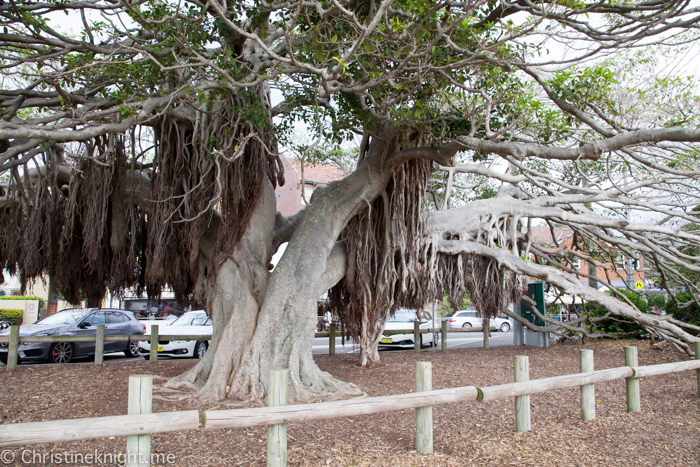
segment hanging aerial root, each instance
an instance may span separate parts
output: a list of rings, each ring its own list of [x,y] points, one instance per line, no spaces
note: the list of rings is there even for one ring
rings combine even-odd
[[[430,163],[422,160],[412,160],[396,170],[384,193],[350,221],[341,237],[346,243],[348,260],[345,278],[329,291],[330,306],[340,317],[346,338],[361,342],[363,348],[376,344],[384,320],[399,307],[421,308],[425,301],[423,290],[423,268],[420,262],[421,244],[424,223],[425,195],[430,172]]]

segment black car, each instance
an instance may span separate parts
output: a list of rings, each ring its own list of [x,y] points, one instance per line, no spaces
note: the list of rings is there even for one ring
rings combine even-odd
[[[20,336],[96,336],[97,324],[105,324],[105,338],[111,335],[125,335],[144,334],[145,328],[130,311],[118,309],[67,309],[49,316],[31,325],[20,327]],[[18,348],[18,362],[25,361],[48,361],[54,363],[67,363],[75,358],[95,355],[95,342],[88,342],[28,343],[21,343]],[[139,357],[138,341],[106,341],[104,345],[104,352],[123,352],[129,357]],[[8,357],[8,344],[2,343],[0,347],[0,361],[6,364]],[[0,336],[9,336],[9,330],[0,332]]]

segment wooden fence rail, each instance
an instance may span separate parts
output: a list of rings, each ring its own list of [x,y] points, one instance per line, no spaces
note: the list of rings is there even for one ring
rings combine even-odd
[[[89,342],[96,342],[96,336],[74,336],[19,336],[19,343]],[[135,334],[131,335],[105,335],[105,341],[142,341],[147,342],[151,340],[150,335],[144,334]],[[210,340],[212,335],[159,335],[159,340]],[[471,333],[482,332],[482,327],[462,328],[448,328],[446,332],[451,333]],[[386,330],[381,333],[384,335],[414,334],[414,329],[408,329],[404,330]],[[419,334],[441,333],[441,328],[427,328],[419,330]],[[330,332],[316,332],[314,338],[330,337]],[[0,336],[0,343],[9,343],[11,340],[11,336]],[[336,332],[334,336],[340,336],[340,333]],[[10,326],[18,328],[21,326]]]
[[[430,365],[425,362],[417,362],[416,393],[286,406],[287,385],[284,371],[273,370],[277,384],[270,384],[269,407],[203,411],[201,418],[197,411],[170,412],[151,414],[145,413],[130,415],[0,425],[0,447],[60,442],[117,436],[128,436],[129,449],[138,450],[140,459],[150,459],[150,445],[143,436],[158,433],[196,429],[201,426],[204,430],[258,426],[277,427],[268,432],[272,444],[268,444],[268,466],[286,466],[286,425],[292,423],[371,414],[390,411],[417,409],[416,426],[416,444],[418,452],[432,452],[432,406],[442,404],[473,400],[482,402],[507,398],[518,398],[556,389],[586,387],[599,382],[660,375],[696,369],[700,376],[700,359],[648,366],[628,366],[539,379],[481,388],[471,386],[434,390],[430,390]],[[130,381],[130,413],[150,411],[150,377],[139,376]],[[516,430],[527,431],[530,426],[530,414],[527,410],[516,411]],[[529,372],[526,358],[515,356],[516,379],[525,379]],[[135,436],[145,441],[136,447]],[[588,419],[595,417],[588,406]],[[632,396],[628,392],[628,408]],[[640,410],[633,405],[629,411]],[[591,367],[586,363],[581,370]],[[582,398],[582,408],[586,401]]]
[[[147,414],[100,417],[25,423],[0,424],[0,447],[61,442],[118,436],[130,436],[197,429],[200,424],[199,411],[193,410]]]
[[[104,334],[104,325],[98,325],[95,336],[78,336],[74,335],[64,336],[19,336],[19,326],[11,326],[11,336],[0,336],[0,344],[9,343],[7,372],[16,369],[17,359],[17,348],[19,344],[28,343],[92,342],[96,342],[95,355],[95,363],[99,365],[103,364],[103,352],[104,342],[124,342],[128,341],[151,342],[151,349],[149,358],[151,362],[156,362],[158,358],[157,348],[159,343],[166,341],[210,340],[212,335],[158,335],[158,325],[151,325],[151,335],[142,334],[126,335],[112,335]],[[409,329],[401,330],[385,330],[382,334],[387,336],[403,334],[410,334],[414,336],[414,341],[418,341],[415,336],[430,333],[441,334],[442,342],[441,350],[447,350],[446,333],[473,333],[482,332],[482,327],[456,328],[450,328],[446,326],[447,321],[442,321],[442,328]],[[340,334],[335,332],[335,326],[332,322],[330,332],[315,332],[315,338],[329,337],[329,355],[335,355],[335,338]],[[421,351],[417,345],[414,350]]]

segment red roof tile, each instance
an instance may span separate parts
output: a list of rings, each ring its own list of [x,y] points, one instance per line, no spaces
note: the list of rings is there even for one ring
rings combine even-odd
[[[553,246],[556,243],[553,241],[551,229],[547,226],[541,227],[531,227],[529,231],[532,237],[534,242],[541,242],[547,245]],[[556,238],[556,239],[559,244],[569,239],[573,236],[573,230],[569,228],[553,228]]]
[[[321,184],[327,184],[331,182],[343,179],[344,175],[343,171],[338,167],[328,164],[305,165],[304,166],[304,178],[306,182],[315,182]],[[301,178],[301,168],[298,163],[294,163],[294,168]]]

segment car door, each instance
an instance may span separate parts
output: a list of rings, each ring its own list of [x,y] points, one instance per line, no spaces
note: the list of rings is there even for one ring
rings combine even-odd
[[[85,336],[96,336],[97,324],[105,324],[106,319],[104,311],[97,311],[92,313],[91,313],[81,321],[75,332],[76,335]],[[75,342],[75,356],[80,356],[94,353],[95,349],[95,342]]]
[[[106,318],[105,335],[127,335],[131,334],[129,327],[129,321],[125,315],[118,311],[105,311]],[[128,341],[112,341],[110,342],[105,342],[105,351],[116,352],[125,350],[128,344]]]

